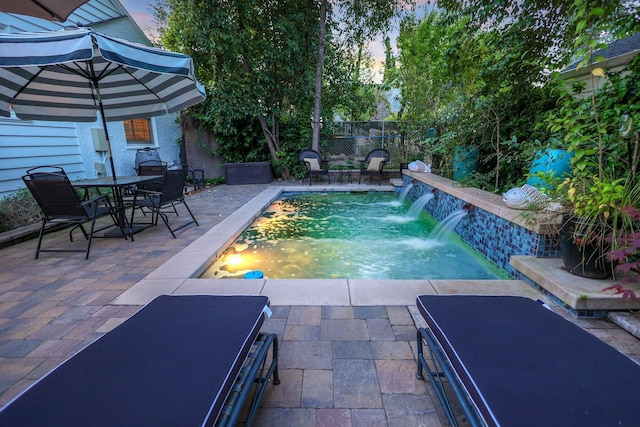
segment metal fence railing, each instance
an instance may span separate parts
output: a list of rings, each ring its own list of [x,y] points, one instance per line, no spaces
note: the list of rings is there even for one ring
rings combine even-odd
[[[398,123],[394,121],[343,121],[331,123],[331,136],[322,147],[322,155],[331,160],[337,159],[358,160],[363,159],[369,151],[378,148],[385,148],[390,152],[391,160],[388,165],[390,167],[399,166],[401,162],[406,162],[409,157],[419,151],[419,143],[410,140],[407,136],[400,133]]]

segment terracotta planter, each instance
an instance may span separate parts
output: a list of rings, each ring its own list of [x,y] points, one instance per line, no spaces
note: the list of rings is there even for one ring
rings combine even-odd
[[[582,238],[576,230],[580,230],[580,219],[566,215],[565,214],[559,236],[560,240],[560,248],[565,269],[571,274],[582,277],[593,279],[605,279],[611,277],[613,273],[613,268],[611,263],[607,262],[600,247],[596,244],[583,242],[580,246],[576,242]]]

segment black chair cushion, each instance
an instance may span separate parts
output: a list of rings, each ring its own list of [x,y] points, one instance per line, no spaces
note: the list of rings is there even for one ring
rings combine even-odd
[[[0,426],[194,426],[214,423],[257,335],[264,320],[263,309],[268,303],[267,296],[162,296],[158,297],[120,326],[111,331],[44,377],[3,409],[0,413]]]
[[[640,425],[640,406],[637,401],[640,391],[640,366],[617,350],[533,300],[519,297],[494,296],[422,295],[417,298],[417,306],[485,421],[489,425],[516,426],[625,426]]]

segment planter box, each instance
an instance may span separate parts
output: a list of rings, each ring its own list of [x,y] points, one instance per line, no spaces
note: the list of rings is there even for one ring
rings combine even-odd
[[[224,164],[225,169],[226,183],[228,185],[259,184],[267,184],[273,182],[273,174],[270,161],[266,161],[264,162],[227,163]]]

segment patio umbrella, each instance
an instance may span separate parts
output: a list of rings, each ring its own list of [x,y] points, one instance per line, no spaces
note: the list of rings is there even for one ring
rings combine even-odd
[[[183,54],[171,52],[134,43],[100,34],[88,28],[41,33],[0,34],[0,116],[9,117],[11,107],[19,119],[76,122],[94,122],[98,110],[104,127],[112,176],[116,178],[106,122],[151,117],[175,112],[203,101],[205,97],[205,90],[195,77],[191,58]]]
[[[71,13],[80,6],[89,0],[0,0],[0,11],[8,13],[12,13],[31,16],[44,19],[64,22]]]

